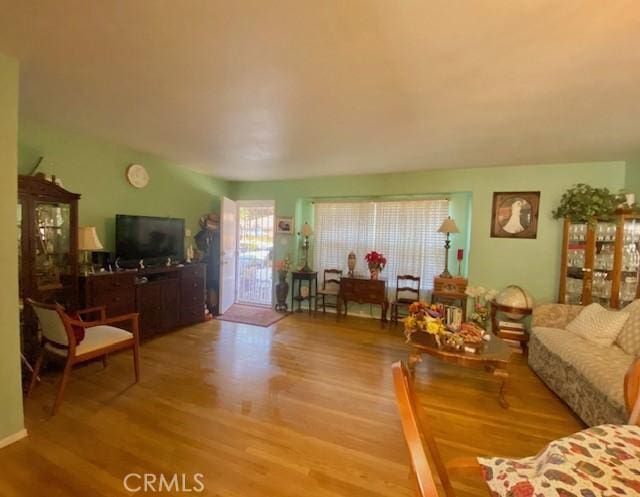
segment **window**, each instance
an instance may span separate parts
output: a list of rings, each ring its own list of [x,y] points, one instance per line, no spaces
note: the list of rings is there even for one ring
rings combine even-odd
[[[363,274],[369,272],[364,257],[367,252],[375,250],[384,254],[388,261],[382,275],[387,278],[389,286],[395,287],[397,275],[408,274],[421,276],[421,285],[423,289],[431,289],[433,285],[433,278],[443,270],[445,253],[444,248],[444,235],[436,231],[448,214],[448,200],[444,199],[427,200],[315,203],[315,244],[314,251],[315,267],[318,268],[320,279],[324,269],[339,268],[347,272],[347,255],[352,251],[357,255],[356,271]]]

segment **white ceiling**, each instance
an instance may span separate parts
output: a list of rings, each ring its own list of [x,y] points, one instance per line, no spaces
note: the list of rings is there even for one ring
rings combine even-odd
[[[433,168],[629,159],[640,156],[640,5],[637,1],[567,0],[281,0],[109,0],[0,0],[0,51],[21,59],[21,114],[152,152],[193,168],[231,179],[272,179]]]

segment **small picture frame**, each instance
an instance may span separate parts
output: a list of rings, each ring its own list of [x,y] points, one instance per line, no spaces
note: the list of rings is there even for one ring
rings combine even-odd
[[[294,217],[276,217],[276,232],[279,234],[293,234],[294,230]]]
[[[540,191],[535,192],[494,192],[493,199],[491,229],[490,237],[497,238],[535,239],[537,235],[538,214],[540,199]]]

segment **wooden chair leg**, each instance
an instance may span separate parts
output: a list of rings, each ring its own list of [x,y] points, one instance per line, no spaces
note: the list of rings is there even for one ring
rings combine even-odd
[[[106,368],[108,364],[108,356],[106,353],[102,358],[103,367]]]
[[[27,399],[31,396],[33,390],[38,380],[39,374],[44,361],[45,349],[43,348],[40,353],[35,364],[30,383],[27,393]]]
[[[65,366],[59,386],[57,395],[53,405],[51,414],[55,415],[57,412],[61,403],[68,380],[72,369],[73,363],[71,358],[67,358]]]
[[[134,365],[135,379],[136,383],[139,382],[140,378],[139,352],[139,343],[136,341],[133,348],[133,355]]]

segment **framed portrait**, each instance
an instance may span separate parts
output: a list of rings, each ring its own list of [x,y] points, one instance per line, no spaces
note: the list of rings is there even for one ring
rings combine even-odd
[[[292,234],[294,229],[294,217],[276,217],[276,232],[280,234]]]
[[[490,237],[503,238],[512,238],[535,239],[537,235],[538,216],[540,197],[540,191],[536,192],[494,192],[493,199],[491,231]]]

